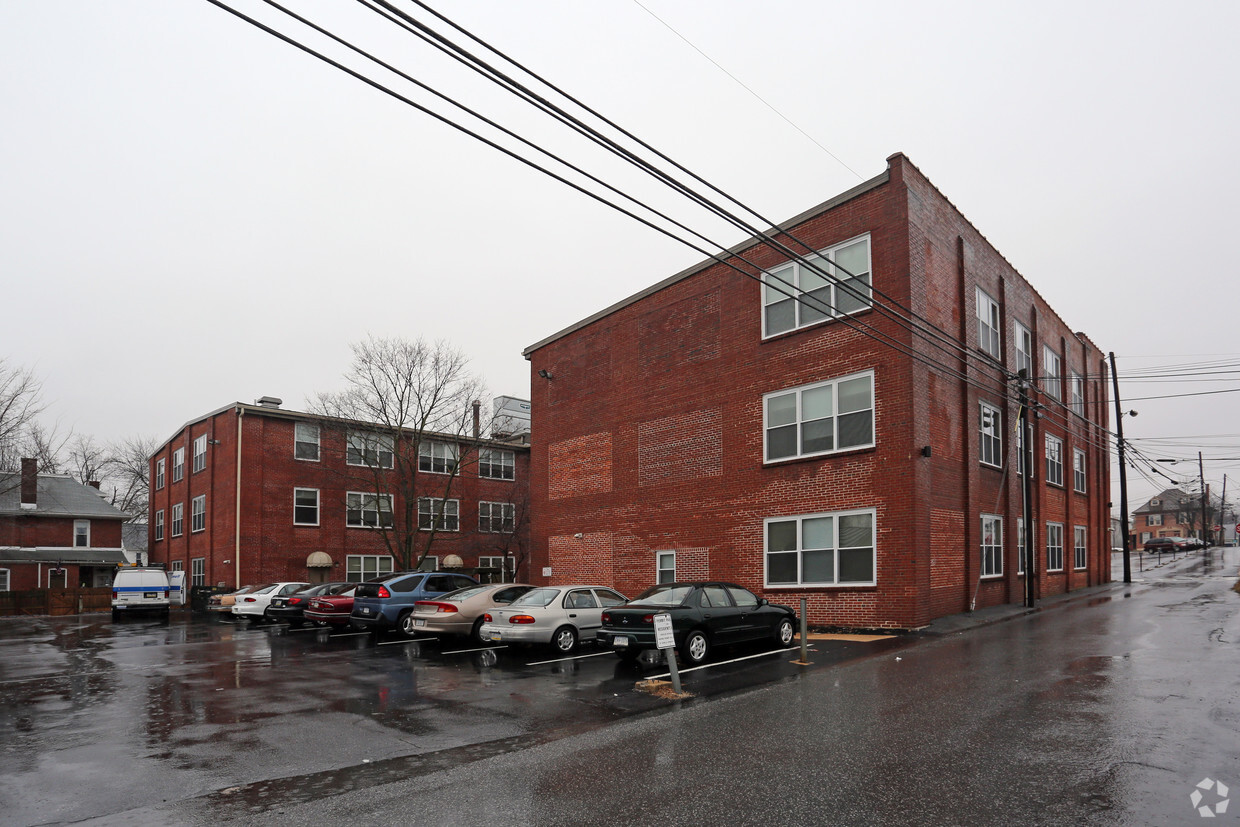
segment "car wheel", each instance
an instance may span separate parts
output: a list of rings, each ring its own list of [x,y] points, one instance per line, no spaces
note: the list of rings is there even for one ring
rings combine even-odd
[[[792,620],[788,618],[783,618],[778,624],[776,628],[775,637],[777,644],[785,647],[790,646],[795,636],[795,629]]]
[[[415,619],[412,610],[407,610],[398,617],[398,626],[404,635],[411,638],[416,636],[416,629],[414,625]]]
[[[483,639],[481,629],[485,622],[484,617],[479,617],[474,623],[470,635],[470,641],[481,644],[488,642]]]
[[[683,651],[686,661],[695,665],[703,662],[709,653],[710,643],[705,633],[700,630],[694,630],[689,633],[685,640]]]
[[[552,638],[552,643],[555,649],[562,653],[570,653],[577,647],[577,634],[575,629],[571,626],[566,625],[557,629]]]

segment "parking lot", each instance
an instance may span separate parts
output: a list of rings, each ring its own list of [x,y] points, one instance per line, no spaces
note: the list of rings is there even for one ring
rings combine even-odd
[[[114,624],[108,615],[0,620],[0,726],[6,734],[0,754],[0,800],[6,803],[5,823],[32,824],[71,822],[202,796],[217,796],[219,808],[237,817],[245,811],[414,776],[601,727],[625,717],[667,709],[673,703],[636,687],[637,682],[666,674],[662,664],[627,664],[587,643],[569,658],[545,648],[480,647],[459,638],[418,638],[237,622],[231,618],[174,613],[169,621],[133,618]],[[804,671],[913,643],[905,637],[879,641],[815,640],[812,667],[794,665],[800,652],[761,645],[718,650],[705,666],[681,675],[691,703],[796,678]]]

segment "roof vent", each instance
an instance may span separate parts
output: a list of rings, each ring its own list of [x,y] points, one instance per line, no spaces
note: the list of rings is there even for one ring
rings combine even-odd
[[[280,408],[283,401],[281,398],[269,396],[264,396],[256,400],[256,404],[263,407],[272,408]]]

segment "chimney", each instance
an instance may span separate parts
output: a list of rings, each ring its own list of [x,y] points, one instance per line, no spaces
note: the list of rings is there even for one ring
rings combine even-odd
[[[263,407],[272,408],[280,408],[283,401],[281,398],[270,396],[264,396],[256,400],[256,404]]]
[[[20,505],[22,509],[35,509],[37,505],[37,487],[38,463],[36,459],[30,458],[21,458],[21,478]]]
[[[473,416],[473,435],[476,440],[480,435],[480,409],[481,405],[480,401],[475,400],[472,404]]]
[[[97,490],[100,490],[101,481],[97,480],[88,480],[87,485]]]

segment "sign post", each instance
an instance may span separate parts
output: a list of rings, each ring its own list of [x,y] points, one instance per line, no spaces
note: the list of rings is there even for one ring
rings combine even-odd
[[[673,691],[678,695],[682,694],[680,679],[674,649],[675,645],[671,615],[666,613],[654,614],[654,628],[657,648],[665,653],[668,662]]]

